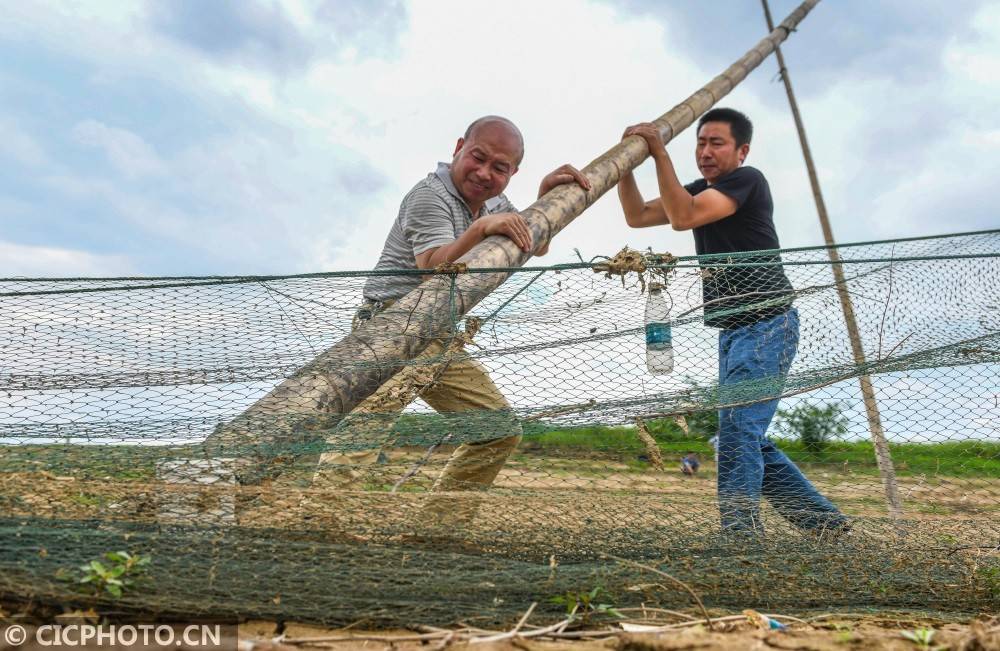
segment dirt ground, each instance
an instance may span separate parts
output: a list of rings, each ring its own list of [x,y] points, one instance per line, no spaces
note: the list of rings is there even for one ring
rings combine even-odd
[[[249,622],[240,626],[240,651],[290,651],[294,649],[365,649],[402,651],[456,649],[543,651],[601,649],[639,650],[722,649],[893,649],[968,651],[1000,650],[1000,613],[986,613],[964,619],[943,620],[906,614],[840,612],[821,618],[781,618],[787,630],[761,630],[739,612],[713,612],[711,616],[724,618],[711,629],[693,613],[646,623],[671,627],[661,631],[640,633],[621,630],[565,629],[559,639],[541,639],[530,620],[515,634],[509,631],[448,630],[423,627],[416,630],[370,631],[321,628],[291,623]],[[685,477],[671,464],[662,472],[604,459],[534,459],[522,456],[508,464],[497,479],[497,490],[482,496],[481,513],[493,531],[546,531],[557,525],[566,537],[577,530],[622,526],[622,513],[629,513],[628,527],[646,527],[675,521],[678,509],[716,520],[714,463],[707,462],[696,477]],[[307,520],[312,528],[350,522],[362,529],[371,521],[406,529],[428,494],[411,488],[426,488],[438,472],[445,454],[419,469],[404,492],[390,493],[387,488],[419,459],[417,452],[395,452],[378,471],[382,475],[374,490],[338,492],[315,487],[303,490],[279,483],[259,490],[257,504],[249,514],[249,526],[292,527]],[[36,517],[156,520],[155,494],[189,488],[153,483],[86,480],[44,472],[0,473],[0,504],[8,513]],[[909,476],[899,478],[907,518],[924,524],[941,537],[952,531],[959,542],[969,535],[970,527],[995,532],[1000,510],[995,481],[968,478]],[[810,471],[811,479],[849,515],[862,518],[886,518],[879,478],[827,468]],[[211,501],[239,489],[201,486],[193,488]]]
[[[683,476],[670,460],[664,470],[637,468],[618,461],[603,459],[536,459],[524,455],[509,462],[497,477],[495,488],[538,493],[539,497],[586,492],[587,499],[634,497],[683,504],[687,512],[715,509],[715,464],[706,460],[697,476]],[[142,498],[152,493],[186,488],[153,483],[81,479],[42,471],[32,472],[0,473],[0,505],[13,514],[66,517],[92,517],[97,514],[128,518],[150,515],[144,512],[149,506]],[[1000,519],[1000,504],[994,479],[915,475],[899,477],[898,486],[907,519],[926,521]],[[876,475],[853,472],[845,468],[822,467],[806,470],[812,482],[850,516],[883,518],[887,513],[882,487]],[[388,463],[373,469],[371,479],[352,494],[370,496],[373,502],[381,502],[389,493],[389,488],[418,462],[420,451],[390,451]],[[320,485],[301,489],[303,472],[291,471],[264,489],[266,503],[289,493],[308,497],[295,511],[308,512],[309,495],[330,493]],[[440,452],[418,471],[393,497],[401,503],[416,499],[430,486],[448,455]]]
[[[1000,618],[983,616],[965,621],[946,621],[902,615],[860,615],[842,614],[817,618],[811,622],[786,620],[786,630],[765,630],[750,623],[747,617],[733,616],[715,624],[710,631],[703,622],[658,632],[599,631],[594,629],[567,632],[566,636],[579,635],[581,639],[535,639],[536,628],[525,626],[518,632],[479,633],[471,640],[468,634],[456,632],[449,638],[447,631],[378,631],[334,630],[290,624],[278,636],[275,623],[251,622],[240,626],[241,651],[315,648],[414,651],[476,649],[480,651],[584,651],[591,650],[646,651],[778,649],[812,651],[876,650],[881,651],[1000,651]],[[490,636],[504,638],[486,642]]]

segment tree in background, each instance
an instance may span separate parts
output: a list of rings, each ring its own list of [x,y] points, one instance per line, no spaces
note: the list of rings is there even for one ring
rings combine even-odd
[[[802,402],[789,409],[778,409],[778,429],[784,433],[799,439],[807,450],[814,453],[820,453],[832,439],[838,438],[847,432],[849,421],[844,412],[842,404],[835,402],[820,405],[807,402]]]

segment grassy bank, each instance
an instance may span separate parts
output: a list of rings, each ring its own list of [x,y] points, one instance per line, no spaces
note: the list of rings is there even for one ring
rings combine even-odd
[[[919,474],[964,477],[1000,478],[1000,443],[976,441],[933,443],[889,443],[897,473],[901,475],[915,475]],[[634,459],[643,454],[644,449],[633,427],[590,427],[529,432],[521,449],[532,454],[562,456],[602,456]],[[846,465],[854,472],[877,472],[871,444],[866,441],[833,441],[819,453],[808,450],[798,441],[775,439],[779,447],[796,463]],[[678,458],[688,451],[698,452],[704,458],[711,458],[713,451],[704,436],[686,436],[671,425],[653,423],[650,427],[662,452],[669,458]]]
[[[0,445],[0,472],[46,471],[58,475],[72,475],[128,481],[153,479],[158,460],[201,456],[198,451],[184,446],[82,445],[51,444],[47,445]],[[641,458],[645,451],[633,427],[592,426],[562,429],[547,429],[527,426],[519,454],[531,456],[543,463],[545,458],[599,458],[624,462],[637,468],[646,466]],[[976,441],[933,443],[889,443],[897,474],[1000,479],[1000,443]],[[797,463],[845,466],[853,472],[877,474],[871,443],[865,441],[833,441],[819,453],[808,450],[798,441],[776,439],[777,444]],[[648,425],[666,459],[675,460],[688,451],[698,452],[704,459],[711,459],[713,452],[705,435],[686,436],[673,422],[652,420]],[[428,442],[411,440],[406,443],[415,447],[424,447]],[[427,438],[439,440],[440,434]]]

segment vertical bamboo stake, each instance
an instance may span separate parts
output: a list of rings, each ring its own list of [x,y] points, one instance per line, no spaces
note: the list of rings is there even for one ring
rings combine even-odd
[[[801,116],[793,91],[790,79],[780,47],[776,46],[775,53],[802,149],[822,231],[832,265],[832,269],[848,332],[855,364],[860,368],[864,368],[866,360],[851,298],[847,288],[839,253],[834,247],[835,242]],[[902,510],[893,463],[886,439],[872,382],[869,374],[862,374],[859,380],[877,463],[884,489],[890,515],[894,521],[901,517]],[[762,0],[763,7],[769,32],[774,30],[768,0]]]

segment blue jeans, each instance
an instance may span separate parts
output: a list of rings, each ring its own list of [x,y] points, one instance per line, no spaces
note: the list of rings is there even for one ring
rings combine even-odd
[[[743,327],[723,330],[719,334],[719,391],[722,404],[760,399],[752,404],[721,409],[719,415],[718,494],[723,529],[735,533],[764,533],[759,511],[761,495],[765,496],[783,517],[802,529],[839,529],[847,526],[847,520],[831,502],[817,491],[790,459],[765,436],[777,408],[784,381],[796,353],[799,335],[798,311],[792,307],[788,312]]]

